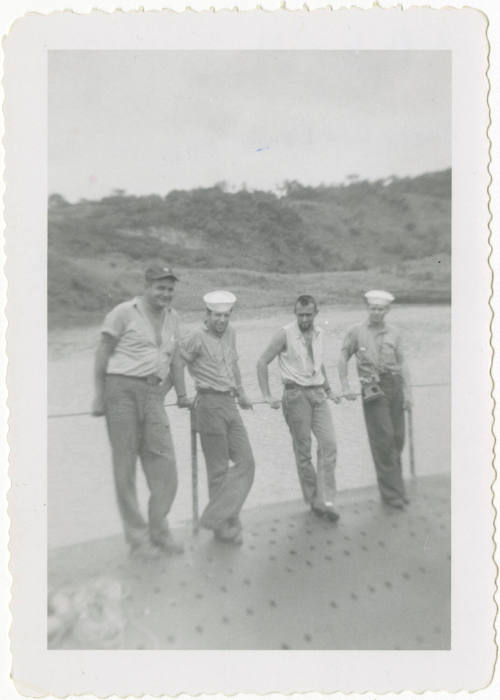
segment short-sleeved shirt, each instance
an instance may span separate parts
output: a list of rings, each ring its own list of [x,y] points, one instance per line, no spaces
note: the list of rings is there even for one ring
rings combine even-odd
[[[164,322],[161,331],[161,342],[157,340],[154,329],[144,310],[143,301],[139,296],[117,306],[106,316],[101,331],[110,335],[118,341],[108,363],[107,373],[139,377],[155,375],[163,380],[168,375],[172,358],[177,345],[180,331],[179,317],[176,311],[172,309],[166,309]]]
[[[180,345],[180,352],[188,367],[190,373],[194,380],[197,389],[210,389],[218,391],[228,391],[236,389],[236,381],[233,368],[237,358],[235,329],[228,325],[223,335],[219,337],[213,334],[205,327],[197,330],[181,338]]]
[[[361,380],[371,379],[373,375],[377,376],[379,373],[388,372],[401,373],[402,345],[401,336],[398,330],[391,326],[385,324],[381,327],[370,326],[367,321],[352,327],[347,333],[342,346],[342,352],[348,360],[354,353],[356,356],[358,373]]]
[[[323,358],[322,360],[323,348],[322,337],[323,333],[322,329],[314,327],[311,340],[312,348],[312,358],[308,350],[305,338],[298,325],[297,320],[288,324],[283,328],[286,338],[286,346],[278,356],[278,362],[283,383],[291,382],[304,386],[320,386],[324,384],[325,380],[322,370]]]

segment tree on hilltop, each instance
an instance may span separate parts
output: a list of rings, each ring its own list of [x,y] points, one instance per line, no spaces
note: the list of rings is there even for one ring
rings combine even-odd
[[[48,200],[48,204],[49,208],[53,208],[64,207],[68,206],[69,204],[65,198],[61,194],[57,193],[54,193],[49,196]]]

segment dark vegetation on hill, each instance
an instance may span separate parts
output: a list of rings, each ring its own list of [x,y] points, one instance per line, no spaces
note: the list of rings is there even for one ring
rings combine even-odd
[[[403,263],[411,264],[421,277],[418,287],[433,287],[432,300],[449,300],[449,259],[451,240],[451,170],[412,177],[373,182],[354,180],[349,185],[309,187],[293,181],[284,184],[281,196],[262,191],[227,192],[224,185],[188,191],[172,191],[166,195],[132,196],[120,190],[98,201],[83,200],[71,205],[56,193],[49,197],[48,222],[48,255],[49,311],[56,326],[80,312],[102,311],[135,291],[129,273],[151,259],[162,258],[178,268],[206,270],[220,269],[220,283],[234,270],[251,271],[273,281],[273,274],[363,271],[396,271]],[[248,286],[255,292],[257,275],[248,274]],[[411,285],[405,290],[410,301]],[[422,300],[422,295],[417,293],[414,300]]]

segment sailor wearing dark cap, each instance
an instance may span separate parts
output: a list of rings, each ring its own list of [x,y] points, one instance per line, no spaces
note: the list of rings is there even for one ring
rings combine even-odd
[[[116,494],[126,538],[133,554],[141,557],[156,558],[163,552],[169,554],[183,552],[182,546],[174,542],[168,530],[166,518],[175,497],[177,488],[176,460],[167,416],[164,407],[164,397],[174,383],[179,400],[185,398],[183,367],[178,348],[179,317],[171,306],[178,277],[168,265],[154,264],[146,269],[144,290],[142,295],[120,304],[110,311],[104,321],[95,361],[95,395],[92,412],[95,416],[105,415],[111,446]],[[149,489],[148,522],[143,518],[139,508],[136,490],[136,458],[140,459]]]
[[[253,407],[243,390],[238,361],[235,332],[229,322],[236,298],[230,291],[213,291],[203,297],[206,309],[204,326],[181,340],[181,354],[195,383],[197,394],[195,415],[207,469],[209,500],[200,520],[201,526],[214,532],[215,537],[222,541],[237,544],[242,543],[240,512],[253,483],[255,464],[247,433],[236,404],[245,410]]]
[[[349,330],[343,342],[338,368],[343,394],[348,400],[354,400],[356,396],[349,385],[348,374],[348,362],[352,355],[356,355],[357,367],[360,382],[364,416],[372,454],[375,465],[381,498],[386,504],[395,508],[403,508],[408,501],[402,476],[402,466],[401,457],[405,435],[404,409],[411,407],[411,391],[409,374],[403,351],[401,336],[398,330],[384,321],[394,299],[393,295],[384,290],[372,290],[364,294],[368,313],[366,321],[354,326]]]

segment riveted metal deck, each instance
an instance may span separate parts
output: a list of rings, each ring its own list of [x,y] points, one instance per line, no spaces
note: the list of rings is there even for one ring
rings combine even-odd
[[[120,536],[58,549],[49,553],[48,591],[79,589],[98,577],[120,582],[123,595],[119,606],[125,622],[118,647],[134,649],[450,649],[450,478],[441,475],[424,477],[407,485],[411,503],[403,512],[381,505],[376,487],[339,493],[337,505],[341,518],[336,524],[317,518],[299,501],[243,511],[244,541],[241,547],[216,542],[208,531],[193,535],[188,525],[173,534],[186,545],[186,554],[145,563],[131,560]],[[49,648],[99,648],[99,641],[80,640],[73,629]]]

